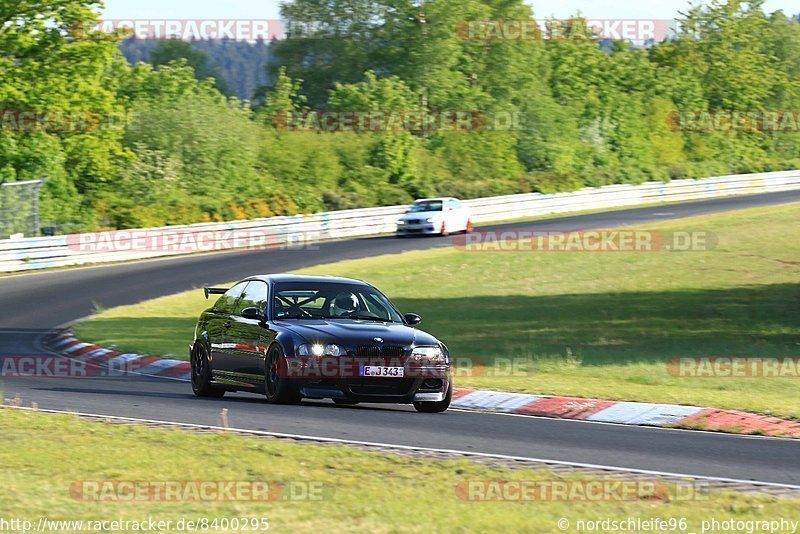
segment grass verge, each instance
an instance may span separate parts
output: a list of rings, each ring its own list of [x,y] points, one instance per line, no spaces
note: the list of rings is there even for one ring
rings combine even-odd
[[[792,204],[644,225],[635,229],[664,232],[701,231],[715,235],[716,245],[712,250],[684,252],[467,252],[456,248],[421,251],[336,263],[303,270],[308,273],[350,276],[367,280],[383,290],[404,311],[418,312],[425,318],[422,327],[446,342],[456,357],[485,363],[458,377],[459,386],[548,394],[560,394],[623,400],[691,404],[743,410],[800,419],[799,378],[687,378],[672,376],[666,366],[670,358],[688,356],[800,356],[800,320],[797,312],[800,299],[800,205]],[[174,354],[185,359],[197,314],[208,305],[198,290],[103,312],[74,328],[81,339],[124,350],[159,355]]]
[[[75,417],[2,409],[0,413],[0,470],[6,491],[0,492],[0,507],[6,520],[17,518],[37,523],[40,517],[56,520],[104,521],[109,520],[140,521],[150,519],[176,522],[182,519],[268,518],[270,532],[473,532],[477,531],[560,532],[557,523],[563,517],[575,526],[578,520],[639,518],[685,519],[690,531],[717,511],[724,511],[725,519],[758,520],[793,516],[800,501],[718,491],[685,501],[673,487],[663,500],[608,502],[475,502],[461,498],[455,489],[471,480],[536,481],[591,481],[580,475],[558,476],[544,469],[506,469],[460,460],[439,460],[405,457],[338,446],[324,446],[226,434],[200,434],[177,430],[86,422]],[[263,502],[217,500],[200,502],[151,500],[121,503],[114,492],[83,492],[87,480],[107,485],[106,480],[145,483],[164,481],[217,481],[282,482],[284,490],[278,500]],[[75,498],[103,495],[106,502],[84,502]],[[315,488],[307,492],[285,490],[289,488]]]

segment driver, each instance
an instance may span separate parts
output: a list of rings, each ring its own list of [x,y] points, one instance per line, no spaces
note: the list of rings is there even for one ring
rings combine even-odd
[[[347,292],[338,294],[334,300],[332,310],[332,314],[337,317],[347,317],[357,312],[359,308],[359,301],[355,294]]]

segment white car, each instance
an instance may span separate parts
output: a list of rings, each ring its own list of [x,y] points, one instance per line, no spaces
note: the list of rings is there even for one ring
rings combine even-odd
[[[427,235],[436,234],[444,236],[452,233],[463,232],[469,232],[473,230],[470,210],[455,198],[448,197],[417,200],[397,222],[397,236],[414,235]]]

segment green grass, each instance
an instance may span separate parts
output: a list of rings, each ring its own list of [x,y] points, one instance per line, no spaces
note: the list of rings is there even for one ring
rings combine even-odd
[[[689,528],[696,528],[716,510],[727,519],[774,519],[794,516],[800,501],[763,496],[712,492],[703,500],[679,500],[673,487],[665,500],[652,501],[571,503],[545,502],[471,502],[457,497],[456,485],[471,480],[519,480],[524,481],[589,480],[581,475],[560,476],[541,469],[509,469],[461,460],[439,460],[403,457],[385,453],[224,434],[200,434],[177,430],[87,422],[74,417],[0,409],[0,473],[4,487],[0,500],[4,519],[18,518],[36,523],[41,516],[54,520],[169,520],[209,518],[268,518],[271,532],[558,532],[557,521],[564,516],[574,524],[580,519],[642,517],[687,518]],[[81,502],[69,495],[73,482],[82,481],[278,481],[288,484],[317,484],[319,499],[260,502]]]
[[[687,404],[745,410],[800,419],[799,379],[678,378],[668,374],[665,361],[676,356],[800,356],[800,205],[792,204],[638,226],[659,231],[713,231],[720,241],[714,250],[689,252],[605,253],[467,252],[453,248],[411,252],[319,266],[301,272],[350,276],[367,280],[382,289],[404,311],[419,312],[424,318],[422,328],[444,340],[457,358],[474,358],[489,365],[458,379],[457,385],[534,393]],[[75,326],[79,338],[134,351],[162,355],[171,353],[185,358],[197,314],[209,304],[195,291],[102,312],[93,319]],[[524,363],[513,373],[502,372],[504,361],[515,358]]]

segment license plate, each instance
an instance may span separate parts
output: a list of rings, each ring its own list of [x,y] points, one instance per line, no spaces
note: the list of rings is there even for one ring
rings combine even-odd
[[[360,376],[369,377],[379,377],[400,378],[404,378],[404,368],[402,367],[369,366],[362,365],[360,368]]]

